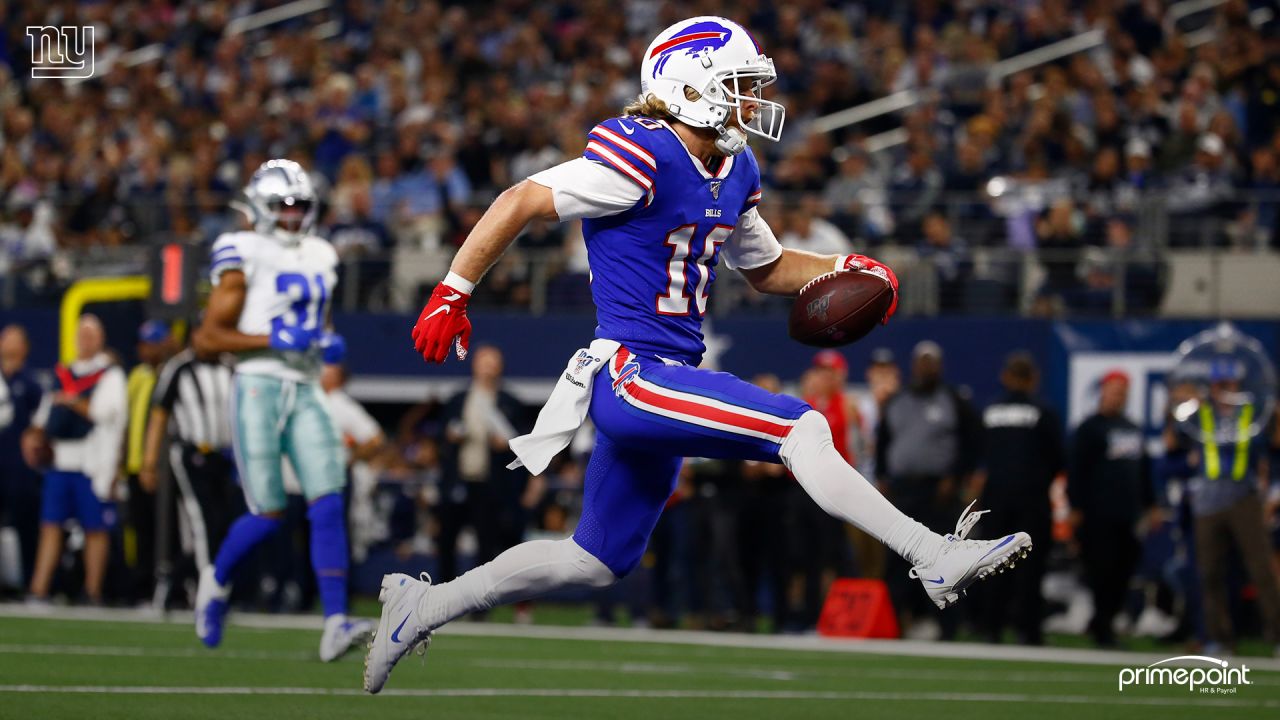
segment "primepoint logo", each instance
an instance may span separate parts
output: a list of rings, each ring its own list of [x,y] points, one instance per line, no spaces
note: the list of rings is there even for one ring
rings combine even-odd
[[[1168,658],[1141,668],[1122,668],[1118,680],[1119,691],[1123,692],[1127,686],[1156,686],[1160,685],[1185,686],[1188,692],[1198,692],[1208,694],[1234,694],[1240,685],[1254,684],[1248,678],[1249,668],[1242,664],[1238,667],[1230,667],[1228,661],[1206,656],[1191,655]],[[1193,662],[1204,663],[1210,667],[1163,667],[1170,663],[1188,664]]]

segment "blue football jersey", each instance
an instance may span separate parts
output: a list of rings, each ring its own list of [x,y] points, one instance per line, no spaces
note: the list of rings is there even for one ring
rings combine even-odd
[[[705,350],[701,329],[721,247],[733,232],[739,216],[757,204],[760,198],[760,172],[750,148],[737,156],[725,158],[714,173],[689,153],[674,131],[664,122],[639,117],[621,117],[604,121],[591,130],[583,157],[614,169],[638,185],[646,194],[635,206],[619,214],[582,220],[592,279],[592,292],[598,316],[597,337],[620,341],[634,352],[660,356],[697,365]]]

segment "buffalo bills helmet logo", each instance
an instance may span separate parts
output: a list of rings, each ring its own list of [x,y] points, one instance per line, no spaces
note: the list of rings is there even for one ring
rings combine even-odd
[[[653,77],[657,77],[671,56],[678,51],[682,51],[691,56],[706,51],[719,49],[725,46],[732,35],[732,30],[714,22],[701,22],[691,25],[666,41],[659,44],[650,52],[649,60],[658,57],[653,70]]]

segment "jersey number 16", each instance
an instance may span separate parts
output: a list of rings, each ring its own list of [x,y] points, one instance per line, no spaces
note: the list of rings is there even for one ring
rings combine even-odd
[[[703,250],[697,258],[690,263],[690,254],[693,240],[698,228],[697,224],[689,224],[677,228],[668,233],[664,243],[672,248],[672,254],[668,264],[668,287],[665,293],[657,297],[657,313],[661,315],[690,315],[690,300],[686,293],[689,264],[696,266],[698,278],[693,294],[697,304],[698,315],[704,315],[707,305],[707,291],[710,280],[710,266],[714,261],[717,250],[729,237],[733,230],[734,226],[716,225],[706,234]]]

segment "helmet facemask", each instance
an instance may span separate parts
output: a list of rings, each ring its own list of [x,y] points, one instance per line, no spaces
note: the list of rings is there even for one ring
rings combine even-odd
[[[754,68],[745,68],[717,74],[706,97],[710,103],[730,109],[736,119],[736,126],[749,133],[775,142],[779,141],[785,120],[785,109],[780,103],[763,99],[761,91],[777,79],[772,73],[772,62],[768,60],[770,73],[766,75]],[[749,122],[743,114],[744,105],[755,105],[755,111]],[[727,128],[729,123],[723,123]]]
[[[248,202],[250,219],[257,232],[274,237],[292,245],[311,232],[315,224],[318,208],[315,193],[309,178],[299,164],[286,160],[271,160],[261,166],[251,179],[245,190],[245,195]]]

